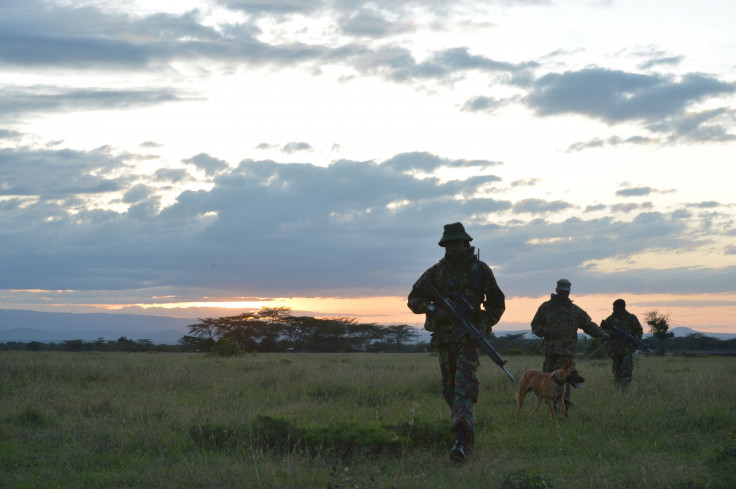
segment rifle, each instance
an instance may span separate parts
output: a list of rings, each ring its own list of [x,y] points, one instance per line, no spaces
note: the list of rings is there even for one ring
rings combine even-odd
[[[603,342],[591,352],[582,359],[585,360],[586,360],[591,357],[595,354],[603,347],[604,347],[608,340],[607,340]]]
[[[640,340],[632,335],[622,330],[617,326],[609,323],[604,320],[601,323],[601,327],[605,324],[608,328],[619,336],[629,340],[640,346],[644,348],[648,351],[653,353],[654,351],[650,347]]]
[[[505,367],[507,360],[503,360],[476,326],[463,315],[448,298],[444,297],[428,279],[424,277],[417,286],[417,290],[428,296],[438,303],[450,314],[452,322],[457,327],[451,336],[452,342],[458,343],[466,334],[501,368],[512,381],[516,380]]]

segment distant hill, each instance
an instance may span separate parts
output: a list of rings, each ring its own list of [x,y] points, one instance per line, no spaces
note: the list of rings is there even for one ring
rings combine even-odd
[[[677,337],[684,337],[693,334],[700,334],[722,340],[727,340],[736,338],[736,334],[726,333],[699,332],[688,327],[675,327],[670,330]]]
[[[86,341],[94,341],[100,338],[106,340],[116,340],[123,336],[132,340],[148,339],[157,344],[176,344],[180,338],[188,333],[187,326],[196,322],[197,320],[168,317],[127,314],[97,313],[82,314],[43,312],[23,310],[0,309],[0,342],[16,341],[21,342],[39,341],[45,343],[51,343],[79,339]]]

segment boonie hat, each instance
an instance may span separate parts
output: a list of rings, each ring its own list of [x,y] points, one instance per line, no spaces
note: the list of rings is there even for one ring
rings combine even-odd
[[[457,240],[472,241],[473,238],[466,233],[464,227],[460,222],[449,224],[444,225],[444,231],[441,239],[438,244],[443,247],[447,241]]]

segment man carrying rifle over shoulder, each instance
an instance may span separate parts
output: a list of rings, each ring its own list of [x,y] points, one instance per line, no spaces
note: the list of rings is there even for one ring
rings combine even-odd
[[[613,313],[601,322],[601,328],[610,333],[611,337],[605,344],[606,352],[613,360],[612,369],[615,385],[624,390],[631,384],[634,366],[633,361],[633,353],[642,345],[648,349],[641,341],[643,329],[636,315],[630,313],[625,309],[626,304],[623,299],[618,299],[613,302]]]
[[[505,310],[505,296],[498,286],[491,270],[487,264],[479,260],[470,242],[473,238],[466,233],[462,223],[445,224],[442,237],[438,244],[446,249],[444,258],[427,270],[414,285],[408,297],[408,307],[416,314],[426,314],[425,329],[432,332],[431,344],[438,350],[444,399],[451,408],[451,431],[455,433],[456,441],[450,453],[451,460],[461,463],[474,447],[474,403],[478,400],[479,384],[476,372],[479,364],[479,350],[476,341],[469,335],[451,337],[457,328],[450,313],[420,285],[426,280],[443,296],[451,301],[455,309],[462,311],[463,315],[484,334],[490,333],[492,326],[497,324]]]

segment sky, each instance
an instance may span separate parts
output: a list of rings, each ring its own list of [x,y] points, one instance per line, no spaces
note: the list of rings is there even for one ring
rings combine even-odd
[[[406,308],[406,295],[420,274],[443,256],[438,244],[444,224],[461,221],[507,297],[507,310],[497,329],[524,329],[563,276],[572,282],[572,299],[598,321],[610,314],[612,301],[620,296],[640,319],[649,311],[670,315],[670,324],[710,332],[736,332],[736,37],[733,32],[736,4],[730,0],[704,2],[669,0],[421,0],[0,0],[0,308],[47,311],[131,313],[196,318],[232,315],[262,307],[289,307],[298,315],[354,317],[364,323],[421,325],[424,319]]]

